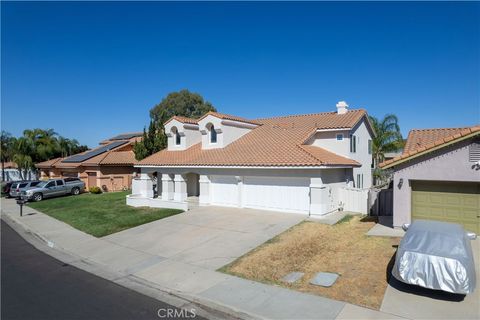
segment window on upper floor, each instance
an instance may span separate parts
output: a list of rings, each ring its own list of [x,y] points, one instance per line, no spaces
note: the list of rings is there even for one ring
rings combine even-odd
[[[176,127],[172,127],[171,129],[171,133],[172,133],[174,137],[174,141],[175,145],[179,146],[180,144],[181,146],[181,137],[179,133],[177,128]]]
[[[178,131],[175,133],[175,143],[176,145],[180,145],[181,143],[181,137]]]
[[[342,141],[344,137],[343,134],[337,134],[336,137],[337,142],[338,141]]]
[[[352,153],[356,153],[357,137],[354,135],[350,134],[350,152]]]
[[[210,127],[210,143],[213,144],[217,143],[217,133],[215,129],[213,123]]]
[[[372,140],[368,140],[368,154],[372,154]]]

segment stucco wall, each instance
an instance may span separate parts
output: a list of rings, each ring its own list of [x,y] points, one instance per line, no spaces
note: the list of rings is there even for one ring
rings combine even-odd
[[[410,223],[411,219],[411,182],[415,180],[444,181],[455,181],[476,182],[480,182],[480,171],[473,169],[473,162],[469,162],[469,145],[473,142],[469,140],[439,150],[399,165],[395,168],[394,177],[394,201],[393,205],[394,223],[394,227],[400,227],[405,223]],[[399,187],[400,179],[404,179],[401,187]]]
[[[353,175],[349,176],[353,179],[355,188],[359,186],[357,179],[357,174],[363,174],[363,188],[368,190],[372,185],[372,169],[371,171],[372,155],[368,151],[368,141],[373,139],[364,119],[351,130],[325,131],[316,133],[307,143],[312,145],[321,147],[338,154],[355,160],[362,164],[361,167],[353,169]],[[350,152],[350,134],[356,135],[356,153]],[[337,134],[343,134],[343,140],[337,140]]]
[[[211,115],[209,115],[203,119],[199,123],[199,129],[204,132],[201,139],[202,143],[202,148],[207,149],[222,148],[233,142],[241,137],[251,131],[248,125],[238,122],[227,120],[220,119]],[[213,144],[210,143],[210,133],[208,128],[211,123],[217,131],[217,143]]]
[[[313,169],[254,169],[242,168],[238,169],[226,168],[193,168],[189,169],[175,168],[142,168],[142,172],[151,176],[152,172],[157,172],[157,175],[163,174],[178,175],[183,175],[187,181],[187,185],[192,172],[200,175],[200,180],[204,179],[210,183],[210,178],[221,176],[231,178],[232,181],[237,181],[240,189],[246,177],[269,177],[298,178],[305,178],[306,182],[306,187],[310,189],[310,205],[311,213],[322,214],[338,209],[339,199],[339,188],[347,186],[346,180],[351,180],[352,172],[352,168]],[[200,185],[200,196],[205,204],[210,202],[206,197],[210,199],[209,188],[203,189]]]
[[[372,171],[371,167],[372,161],[372,154],[369,154],[368,149],[368,141],[372,139],[372,137],[367,127],[364,119],[354,128],[352,130],[352,134],[356,136],[356,140],[357,144],[355,153],[350,153],[350,158],[355,160],[362,164],[362,166],[357,168],[353,168],[353,176],[355,183],[355,188],[360,184],[357,180],[357,174],[363,174],[363,188],[366,189],[372,187]]]
[[[176,120],[171,120],[165,127],[165,131],[168,135],[167,136],[167,146],[168,150],[183,150],[187,149],[193,145],[199,143],[201,140],[201,136],[198,126],[193,125],[189,124],[184,124]],[[172,131],[172,128],[174,128],[179,132],[181,136],[180,145],[176,145],[176,139],[175,135]]]
[[[349,147],[349,130],[340,130],[336,131],[331,131],[317,132],[309,142],[309,144],[320,147],[324,148],[332,152],[348,157],[350,156]],[[337,134],[343,134],[343,140],[337,140]]]

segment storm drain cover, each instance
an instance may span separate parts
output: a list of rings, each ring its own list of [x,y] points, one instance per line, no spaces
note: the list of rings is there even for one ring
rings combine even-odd
[[[281,281],[288,283],[293,283],[299,280],[303,277],[304,273],[300,272],[291,272],[282,278]]]
[[[326,287],[329,287],[333,285],[336,281],[339,276],[339,275],[335,273],[319,272],[311,279],[310,284]]]

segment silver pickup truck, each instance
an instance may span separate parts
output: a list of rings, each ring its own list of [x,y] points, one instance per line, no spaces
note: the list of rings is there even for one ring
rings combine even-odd
[[[40,182],[39,184],[32,188],[28,188],[21,192],[21,198],[27,200],[40,201],[44,199],[44,198],[61,196],[69,194],[76,195],[80,194],[85,189],[85,183],[78,178],[66,178],[64,179],[54,179]]]

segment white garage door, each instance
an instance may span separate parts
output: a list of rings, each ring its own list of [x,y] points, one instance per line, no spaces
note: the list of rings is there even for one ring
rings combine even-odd
[[[245,207],[272,210],[295,212],[308,213],[310,204],[309,185],[310,183],[308,178],[264,177],[245,177],[243,189],[243,203]]]
[[[238,206],[238,192],[237,179],[232,176],[211,176],[211,190],[210,188],[211,196],[211,203],[215,205],[230,206]]]

